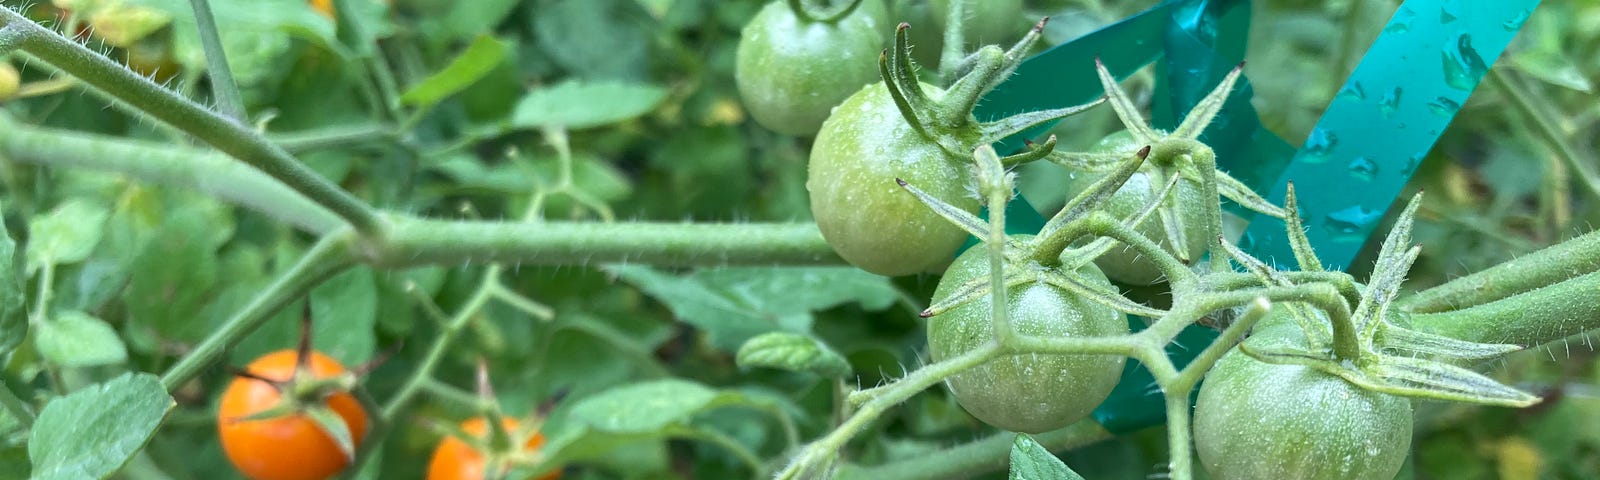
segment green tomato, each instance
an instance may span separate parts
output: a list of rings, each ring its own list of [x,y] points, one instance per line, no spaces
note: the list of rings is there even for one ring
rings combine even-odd
[[[1391,480],[1400,471],[1411,442],[1413,414],[1407,398],[1362,389],[1340,378],[1309,367],[1294,365],[1277,365],[1260,362],[1235,349],[1224,356],[1205,377],[1195,409],[1194,428],[1195,443],[1203,468],[1216,480],[1281,479],[1328,480]],[[1263,320],[1252,340],[1279,335],[1302,335],[1295,324],[1276,313]]]
[[[1185,227],[1185,244],[1182,248],[1191,260],[1200,258],[1208,246],[1204,230],[1205,201],[1200,184],[1188,179],[1180,179],[1174,189],[1176,213]],[[1096,264],[1114,281],[1132,285],[1152,285],[1162,281],[1164,276],[1155,263],[1146,258],[1138,251],[1120,243],[1097,259]],[[1155,166],[1147,164],[1140,171],[1133,174],[1124,185],[1107,200],[1103,208],[1115,218],[1126,219],[1136,216],[1157,199],[1156,195],[1164,187],[1164,183],[1152,185],[1150,172],[1154,171]],[[1176,252],[1175,248],[1169,240],[1158,211],[1136,226],[1136,230],[1154,241],[1169,252]],[[1130,155],[1145,145],[1137,145],[1125,130],[1104,137],[1092,150],[1096,152],[1125,152]],[[1104,176],[1092,173],[1074,172],[1067,190],[1075,194],[1084,190]]]
[[[756,121],[767,128],[789,135],[804,136],[815,134],[834,106],[862,87],[879,78],[878,57],[883,47],[884,32],[894,28],[882,20],[888,17],[881,0],[861,0],[865,2],[846,16],[834,22],[811,21],[798,17],[784,1],[769,2],[744,28],[736,51],[735,82],[747,109]]]
[[[1109,355],[1028,354],[1005,355],[954,376],[946,383],[965,410],[988,424],[1011,431],[1038,433],[1065,427],[1088,416],[1105,399],[1120,380],[1126,357]],[[1098,337],[1128,334],[1127,319],[1111,308],[1077,297],[1065,290],[1036,281],[1008,289],[1008,318],[1019,334],[1056,337]],[[992,301],[988,295],[930,318],[928,335],[931,359],[938,361],[957,356],[989,342],[992,337]],[[988,277],[990,264],[988,248],[980,246],[963,253],[949,268],[936,289],[934,302],[944,299],[957,287],[974,279]],[[1078,269],[1079,277],[1110,289],[1109,281],[1091,264]],[[1013,268],[1043,268],[1035,266],[1018,266]]]
[[[963,24],[964,41],[970,45],[984,45],[1005,43],[1021,36],[1029,24],[1023,20],[1022,0],[966,0]],[[930,4],[931,11],[940,30],[944,30],[947,20],[950,0],[933,0]]]
[[[807,182],[812,212],[825,239],[841,257],[853,265],[876,274],[892,276],[914,274],[933,270],[947,264],[969,235],[939,215],[895,183],[898,177],[935,197],[968,212],[977,212],[979,205],[968,171],[968,161],[952,156],[914,130],[904,119],[881,81],[861,89],[838,106],[819,131],[810,153]],[[931,98],[943,97],[943,91],[931,85],[921,85]]]

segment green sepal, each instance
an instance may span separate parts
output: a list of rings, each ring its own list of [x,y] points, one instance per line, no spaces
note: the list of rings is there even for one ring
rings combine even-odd
[[[1469,360],[1485,360],[1501,356],[1523,349],[1521,345],[1507,344],[1491,344],[1466,341],[1430,333],[1415,331],[1385,322],[1378,330],[1374,341],[1377,348],[1425,356]]]
[[[897,177],[896,182],[934,212],[962,229],[976,238],[985,239],[989,238],[988,223],[973,214],[949,204],[929,194]]]
[[[355,442],[349,427],[340,416],[325,404],[319,403],[305,408],[302,411],[308,419],[312,421],[317,427],[331,438],[347,460],[353,460],[355,452]]]

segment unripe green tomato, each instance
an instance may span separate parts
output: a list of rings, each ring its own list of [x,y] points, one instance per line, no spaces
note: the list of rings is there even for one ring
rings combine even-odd
[[[1110,393],[1120,379],[1125,361],[1124,356],[1027,353],[1002,356],[947,379],[947,385],[958,401],[971,415],[993,426],[1017,432],[1038,433],[1061,428],[1087,417]],[[1018,334],[1051,337],[1103,337],[1129,333],[1125,317],[1109,307],[1076,296],[1066,290],[1038,281],[1008,289],[1008,319]],[[990,341],[992,337],[992,300],[987,295],[929,319],[928,334],[931,359],[938,361],[958,356]],[[990,262],[988,248],[977,246],[963,254],[948,268],[933,296],[935,303],[947,297],[959,286],[977,278],[988,278]],[[1110,282],[1091,264],[1077,270],[1081,278],[1110,289]]]
[[[1188,179],[1180,179],[1173,191],[1178,215],[1185,227],[1185,250],[1190,260],[1199,259],[1208,246],[1205,230],[1205,202],[1201,185]],[[1164,275],[1156,265],[1137,250],[1120,243],[1095,261],[1110,279],[1130,285],[1151,285],[1163,281]],[[1108,199],[1102,208],[1116,218],[1127,219],[1136,216],[1151,203],[1159,200],[1156,196],[1166,184],[1152,184],[1151,179],[1145,172],[1151,166],[1146,166],[1131,176],[1124,185]],[[1130,155],[1145,145],[1135,145],[1132,136],[1124,130],[1104,137],[1092,150],[1096,152],[1125,152]],[[1171,243],[1157,211],[1137,226],[1136,230],[1171,252],[1177,251]],[[1074,172],[1067,190],[1074,195],[1087,189],[1104,175],[1094,173]]]
[[[18,71],[9,63],[0,61],[0,100],[5,100],[10,98],[16,94],[20,86],[20,76]]]
[[[968,212],[977,212],[979,205],[968,173],[970,161],[952,156],[914,130],[902,116],[883,82],[863,87],[839,105],[818,132],[810,153],[807,183],[813,215],[825,239],[841,257],[853,265],[876,274],[894,276],[926,272],[947,264],[968,237],[967,233],[940,216],[894,182],[898,177],[935,197]],[[942,97],[943,91],[931,85],[921,86],[932,99]]]
[[[1392,480],[1402,467],[1411,442],[1413,417],[1409,399],[1363,389],[1337,377],[1307,366],[1269,364],[1255,360],[1237,349],[1230,351],[1210,370],[1201,386],[1194,414],[1194,440],[1201,464],[1214,480],[1290,479],[1315,480]],[[1279,322],[1259,328],[1253,339],[1276,335],[1302,335],[1293,322]],[[1262,322],[1275,320],[1276,312]]]
[[[963,24],[964,41],[969,45],[985,45],[1006,43],[1023,35],[1029,25],[1023,18],[1022,9],[1022,0],[966,0]],[[941,32],[948,23],[947,19],[950,0],[933,0],[929,5]]]
[[[880,0],[863,0],[862,4],[846,16],[832,23],[805,20],[797,16],[784,1],[769,2],[744,28],[736,50],[735,81],[747,109],[756,121],[767,128],[789,135],[806,136],[815,134],[834,106],[862,87],[879,79],[878,57],[883,47],[883,32],[894,28],[882,20],[888,17]]]

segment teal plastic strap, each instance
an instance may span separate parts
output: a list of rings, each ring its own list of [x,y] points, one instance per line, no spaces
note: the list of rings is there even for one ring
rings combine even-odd
[[[1434,143],[1540,1],[1536,0],[1407,0],[1402,4],[1319,121],[1288,168],[1277,179],[1267,198],[1281,204],[1288,182],[1293,181],[1311,242],[1328,268],[1342,269],[1352,261]],[[1264,260],[1292,264],[1294,258],[1286,240],[1282,221],[1259,217],[1252,222],[1241,244]]]
[[[1202,137],[1218,154],[1219,166],[1258,191],[1270,191],[1269,199],[1281,204],[1287,182],[1295,179],[1303,215],[1311,226],[1310,237],[1327,267],[1341,269],[1349,263],[1448,122],[1539,1],[1535,0],[1500,0],[1466,10],[1460,0],[1406,0],[1299,152],[1262,126],[1249,100],[1254,95],[1247,79],[1242,79],[1222,112]],[[1091,67],[1098,56],[1119,79],[1158,59],[1156,100],[1151,112],[1157,127],[1170,128],[1244,56],[1250,16],[1249,3],[1238,0],[1171,0],[1025,61],[1014,77],[986,97],[976,113],[979,119],[993,119],[1020,112],[1081,104],[1103,94]],[[1131,361],[1119,385],[1093,416],[1110,431],[1121,433],[1165,422],[1163,397],[1146,369]],[[1250,252],[1268,259],[1291,259],[1279,220],[1258,217],[1242,242]],[[1181,334],[1167,353],[1180,368],[1217,335],[1213,330],[1194,326]],[[1035,233],[1044,220],[1021,198],[1008,208],[1008,232]],[[1049,125],[1014,136],[997,147],[1002,151],[1019,150],[1023,139],[1038,136]],[[1143,329],[1143,319],[1131,318],[1130,328]]]

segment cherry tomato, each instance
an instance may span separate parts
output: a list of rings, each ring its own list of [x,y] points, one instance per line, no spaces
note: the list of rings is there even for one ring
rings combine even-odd
[[[1126,357],[1109,355],[1028,354],[1006,355],[951,377],[946,383],[960,404],[974,416],[990,425],[1017,432],[1038,433],[1061,428],[1082,419],[1107,398],[1121,377]],[[1009,320],[1018,333],[1026,335],[1096,337],[1128,334],[1126,319],[1112,308],[1079,298],[1064,289],[1034,281],[1008,289]],[[960,355],[992,340],[992,302],[987,295],[930,318],[928,329],[930,354],[934,362]],[[944,274],[933,297],[936,303],[970,280],[989,276],[989,253],[986,247],[975,247],[962,254]],[[1110,282],[1091,264],[1076,270],[1079,278],[1110,289]],[[1014,268],[1043,268],[1034,266],[1018,266]]]
[[[325,17],[332,19],[336,17],[336,11],[332,0],[310,0],[311,7]]]
[[[1213,480],[1279,479],[1328,480],[1391,480],[1400,471],[1411,442],[1413,417],[1409,399],[1366,390],[1326,373],[1307,366],[1267,364],[1256,360],[1235,349],[1224,356],[1205,377],[1194,412],[1194,436],[1199,459]],[[1295,324],[1274,318],[1281,316],[1275,313],[1263,320],[1250,341],[1281,335],[1302,335]]]
[[[1208,247],[1204,232],[1204,200],[1199,183],[1185,178],[1178,181],[1171,194],[1175,196],[1174,212],[1184,226],[1186,244],[1182,247],[1191,260],[1199,259]],[[1151,285],[1162,281],[1163,275],[1159,268],[1136,250],[1120,244],[1098,258],[1096,262],[1108,277],[1119,282],[1134,285]],[[1165,184],[1152,185],[1151,179],[1156,167],[1147,162],[1139,172],[1135,172],[1106,202],[1103,208],[1116,218],[1125,219],[1138,215],[1148,205],[1159,200],[1156,196]],[[1131,155],[1144,145],[1135,145],[1131,135],[1124,130],[1106,136],[1092,150],[1096,152],[1122,152]],[[1170,242],[1159,213],[1155,213],[1137,226],[1137,230],[1171,253],[1177,249]],[[1085,190],[1103,175],[1078,172],[1068,186],[1068,191],[1075,192]]]
[[[10,63],[6,62],[0,61],[0,100],[5,100],[15,95],[20,86],[20,77],[19,73]]]
[[[896,184],[897,177],[952,205],[973,213],[980,207],[967,171],[971,162],[949,155],[930,140],[920,135],[905,121],[882,81],[865,87],[840,104],[819,131],[810,154],[807,184],[813,215],[826,240],[842,258],[859,268],[881,275],[907,275],[929,271],[947,264],[969,235],[934,212]],[[924,83],[923,88],[930,97],[941,98],[943,91]]]
[[[236,468],[247,477],[257,480],[310,480],[327,478],[339,472],[348,464],[348,459],[335,442],[305,415],[298,413],[276,418],[257,420],[238,420],[277,406],[284,400],[279,391],[271,385],[255,379],[236,378],[222,394],[218,417],[219,436],[226,455]],[[367,432],[368,414],[350,393],[338,393],[327,398],[326,403],[345,423],[358,445]],[[287,381],[294,375],[297,353],[292,350],[282,350],[260,357],[246,367],[249,372],[268,379]],[[346,368],[331,358],[313,351],[309,364],[314,378],[334,377],[346,372]]]
[[[454,437],[447,437],[442,440],[434,451],[428,469],[427,480],[479,480],[485,478],[486,466],[485,456],[466,442]],[[483,438],[488,432],[488,423],[483,417],[465,420],[460,426],[463,431],[478,438]],[[546,438],[540,433],[536,432],[524,443],[523,448],[528,451],[533,451],[542,447]],[[517,422],[510,418],[503,418],[502,425],[507,431],[514,431],[518,426]],[[538,480],[554,480],[561,477],[561,473],[558,469],[541,476]]]
[[[743,29],[736,53],[735,78],[737,87],[751,116],[763,126],[786,135],[813,136],[835,106],[862,87],[879,78],[877,58],[883,46],[884,33],[892,28],[882,19],[887,17],[881,0],[864,0],[846,16],[832,22],[812,21],[796,15],[786,1],[769,2]]]

